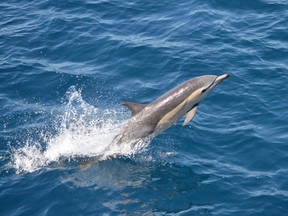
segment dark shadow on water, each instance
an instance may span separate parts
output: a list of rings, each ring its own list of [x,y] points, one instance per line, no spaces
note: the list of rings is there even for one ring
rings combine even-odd
[[[86,170],[80,170],[75,173],[67,175],[62,177],[62,182],[74,188],[85,188],[89,190],[95,190],[95,198],[98,190],[105,191],[106,195],[111,197],[111,199],[104,199],[103,205],[113,212],[124,214],[136,213],[141,214],[154,213],[158,212],[159,214],[193,212],[209,214],[212,206],[208,205],[197,205],[197,201],[194,202],[195,198],[195,192],[198,190],[200,183],[210,177],[207,175],[199,175],[193,172],[192,168],[171,163],[144,159],[115,158],[113,159],[96,163],[90,168]]]

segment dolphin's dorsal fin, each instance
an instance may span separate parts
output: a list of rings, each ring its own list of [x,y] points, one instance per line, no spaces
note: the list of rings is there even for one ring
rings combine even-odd
[[[198,105],[194,106],[191,110],[187,112],[186,117],[182,125],[183,126],[187,125],[194,117],[195,116],[197,111]]]
[[[125,102],[121,104],[124,106],[125,106],[130,109],[130,110],[132,114],[132,116],[134,116],[144,109],[147,105],[145,104],[139,104],[131,102]]]

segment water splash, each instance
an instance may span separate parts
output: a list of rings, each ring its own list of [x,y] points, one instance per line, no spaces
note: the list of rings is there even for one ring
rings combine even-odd
[[[110,109],[99,109],[85,102],[81,95],[81,91],[77,90],[72,86],[67,93],[68,102],[64,108],[64,112],[60,118],[56,135],[50,136],[48,132],[43,131],[39,132],[40,136],[44,140],[44,144],[37,140],[29,139],[24,142],[25,146],[15,149],[12,148],[12,159],[11,164],[13,168],[15,168],[17,173],[28,172],[33,172],[54,163],[60,163],[64,160],[77,160],[83,158],[91,157],[93,158],[101,156],[101,161],[117,155],[130,156],[142,150],[147,146],[147,142],[143,140],[138,140],[137,143],[124,143],[118,146],[109,147],[109,151],[107,148],[117,134],[119,134],[124,123],[126,116],[124,112]]]

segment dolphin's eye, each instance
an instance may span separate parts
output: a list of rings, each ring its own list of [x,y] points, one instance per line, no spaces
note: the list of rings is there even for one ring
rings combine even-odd
[[[206,88],[202,90],[201,93],[203,93],[208,89]]]

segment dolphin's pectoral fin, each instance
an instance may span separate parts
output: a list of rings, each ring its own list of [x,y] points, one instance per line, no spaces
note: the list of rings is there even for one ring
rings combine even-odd
[[[194,117],[195,116],[197,111],[198,105],[194,106],[191,110],[187,112],[186,117],[182,125],[183,126],[187,125]]]
[[[147,105],[145,104],[139,104],[131,102],[125,102],[121,104],[124,106],[125,106],[130,109],[130,110],[132,114],[132,116],[134,116],[144,109]]]
[[[189,103],[193,101],[198,97],[201,95],[201,88],[198,89],[191,94],[187,99],[188,104]]]

